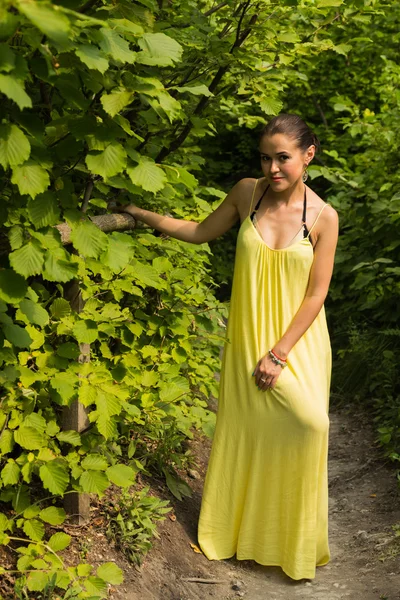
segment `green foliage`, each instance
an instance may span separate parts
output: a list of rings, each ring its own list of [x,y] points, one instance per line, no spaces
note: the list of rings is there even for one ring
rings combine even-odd
[[[157,522],[164,520],[166,515],[171,509],[167,502],[149,494],[149,486],[133,492],[129,490],[121,491],[109,507],[107,538],[115,541],[116,545],[132,563],[140,565],[145,555],[151,547],[153,537],[158,538],[157,527]],[[107,575],[111,576],[107,569]]]

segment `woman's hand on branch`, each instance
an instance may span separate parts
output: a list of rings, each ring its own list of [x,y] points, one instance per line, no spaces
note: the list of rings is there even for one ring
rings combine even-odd
[[[126,213],[132,216],[133,218],[138,219],[139,207],[133,204],[121,204],[116,202],[112,202],[108,204],[108,208],[113,212],[122,213]]]
[[[255,383],[258,388],[262,391],[266,391],[270,388],[274,388],[278,378],[282,371],[282,367],[274,363],[271,359],[268,353],[259,360],[257,364],[253,374],[255,378]]]

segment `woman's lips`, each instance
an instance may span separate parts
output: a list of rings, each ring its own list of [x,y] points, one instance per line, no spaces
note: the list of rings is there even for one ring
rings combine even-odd
[[[271,177],[271,180],[274,181],[278,181],[283,179],[283,177]]]

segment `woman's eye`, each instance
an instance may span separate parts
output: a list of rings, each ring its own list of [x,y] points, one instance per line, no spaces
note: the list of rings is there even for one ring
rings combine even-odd
[[[271,159],[267,156],[262,156],[261,159],[263,161],[267,161]]]
[[[286,155],[282,155],[281,158],[281,159],[285,161],[289,159],[290,157]]]

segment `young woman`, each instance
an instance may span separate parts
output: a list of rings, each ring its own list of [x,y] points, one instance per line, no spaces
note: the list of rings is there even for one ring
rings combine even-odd
[[[324,202],[305,184],[307,169],[318,146],[317,138],[299,116],[282,114],[274,118],[263,130],[259,145],[263,177],[256,180],[247,177],[236,184],[218,208],[201,223],[192,222],[159,215],[132,205],[121,207],[124,211],[154,228],[180,240],[198,244],[209,241],[223,234],[240,219],[230,311],[221,375],[217,421],[203,494],[198,531],[199,545],[208,559],[225,559],[235,555],[239,559],[252,559],[263,565],[279,565],[291,579],[314,579],[316,567],[329,562],[327,460],[329,419],[328,414],[331,365],[331,349],[323,305],[331,279],[338,234],[338,219],[336,211]]]

